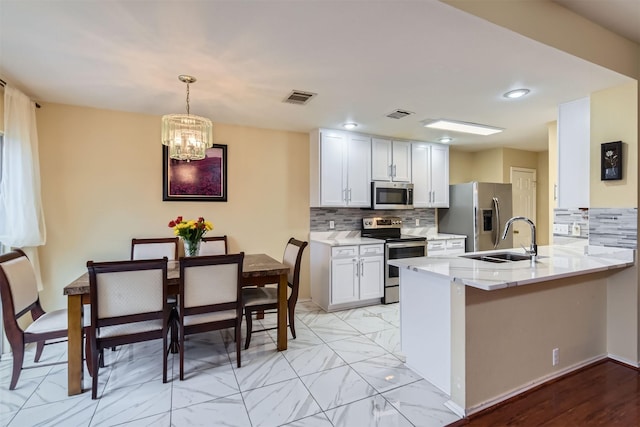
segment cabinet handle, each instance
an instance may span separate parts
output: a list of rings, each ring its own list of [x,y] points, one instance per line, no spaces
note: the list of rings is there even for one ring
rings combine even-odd
[[[432,191],[432,198],[431,202],[434,203],[435,203],[435,191]]]
[[[360,264],[356,261],[358,260],[354,258],[353,261],[356,265],[356,276],[360,276]]]
[[[352,199],[352,195],[351,197],[352,191],[352,190],[350,187],[348,190],[348,201],[351,201]]]
[[[395,177],[396,175],[396,173],[397,169],[395,163],[393,166],[393,172],[392,176]]]
[[[363,266],[364,260],[362,259],[360,259],[360,276],[363,277],[364,277],[364,264]]]
[[[346,187],[343,191],[343,199],[346,203],[347,199],[348,201],[347,196],[347,190]]]

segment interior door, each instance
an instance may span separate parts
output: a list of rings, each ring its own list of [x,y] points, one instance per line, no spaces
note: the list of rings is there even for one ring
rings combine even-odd
[[[536,223],[536,169],[531,169],[511,167],[511,177],[513,197],[513,215],[527,217]],[[516,248],[522,247],[529,248],[531,243],[531,234],[529,225],[522,221],[517,221],[512,224],[513,230],[513,246]]]

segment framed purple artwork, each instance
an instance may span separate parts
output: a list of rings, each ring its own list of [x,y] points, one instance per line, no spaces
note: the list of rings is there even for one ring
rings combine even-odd
[[[163,146],[163,201],[227,201],[227,146],[214,144],[212,148],[207,149],[205,159],[193,161],[182,161],[168,158],[168,146]]]

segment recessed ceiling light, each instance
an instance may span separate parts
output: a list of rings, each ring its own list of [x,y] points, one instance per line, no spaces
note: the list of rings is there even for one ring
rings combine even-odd
[[[526,95],[530,92],[530,90],[525,88],[520,88],[522,89],[517,89],[506,92],[503,96],[506,98],[514,99],[522,97]]]
[[[357,123],[349,122],[347,123],[345,123],[342,125],[344,129],[350,130],[354,129],[359,126],[358,125]]]
[[[442,137],[438,139],[438,142],[443,143],[449,143],[453,141],[453,138],[449,137]]]
[[[505,129],[490,126],[467,122],[456,121],[444,119],[441,119],[424,123],[424,127],[426,127],[450,131],[468,133],[485,136],[495,134],[503,131]]]

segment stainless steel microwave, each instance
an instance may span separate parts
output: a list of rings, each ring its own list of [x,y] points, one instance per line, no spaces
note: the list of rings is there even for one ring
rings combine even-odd
[[[371,191],[372,209],[413,209],[413,184],[409,183],[387,182],[383,182],[373,181],[371,184]]]

